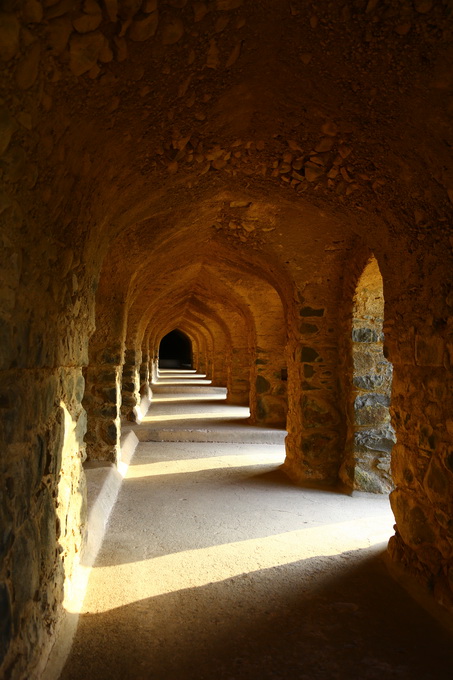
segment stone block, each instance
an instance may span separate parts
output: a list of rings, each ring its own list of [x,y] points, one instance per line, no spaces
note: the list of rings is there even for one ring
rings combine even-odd
[[[12,636],[12,617],[10,596],[8,588],[6,583],[0,583],[0,667],[4,659],[9,648]]]
[[[106,429],[105,436],[105,440],[108,444],[112,444],[112,445],[117,443],[119,439],[119,432],[116,423],[111,423]]]
[[[424,544],[434,545],[436,540],[428,510],[424,505],[420,504],[419,499],[413,494],[397,488],[390,496],[391,505],[395,516],[398,530],[404,542],[416,552]]]
[[[285,400],[274,395],[267,395],[257,399],[257,418],[261,423],[274,426],[285,427],[286,423],[286,415],[287,409]]]
[[[368,328],[360,328],[356,329],[353,329],[352,334],[352,338],[353,342],[364,343],[373,343],[378,342],[379,338],[378,332],[374,329]]]
[[[11,547],[14,538],[13,531],[13,517],[6,493],[2,490],[0,494],[0,573],[3,568],[4,561]]]
[[[390,419],[389,409],[390,401],[389,396],[376,393],[369,393],[357,396],[354,403],[355,421],[358,426],[377,425],[382,424]]]
[[[386,494],[390,492],[393,487],[390,481],[369,466],[364,466],[356,465],[354,471],[354,479],[353,483],[354,489],[377,494]]]
[[[87,415],[86,410],[82,409],[77,420],[74,433],[77,444],[82,447],[85,434],[87,430]]]
[[[56,525],[56,511],[55,504],[47,487],[43,487],[41,498],[41,516],[39,524],[40,542],[40,562],[43,575],[47,577],[51,575],[54,567],[56,556],[56,540],[57,536]]]
[[[371,374],[363,376],[355,376],[353,379],[353,383],[357,388],[367,390],[371,390],[382,386],[385,380],[385,376],[381,374]]]
[[[38,532],[32,520],[29,520],[22,528],[15,538],[11,553],[12,573],[12,580],[15,585],[14,590],[14,628],[18,629],[21,616],[24,610],[30,602],[34,599],[38,589],[39,583],[39,579],[40,561],[38,557]]]
[[[301,353],[301,361],[302,363],[309,362],[309,363],[314,362],[319,358],[319,354],[314,348],[306,347],[306,346],[302,348]]]
[[[316,325],[307,323],[303,323],[300,325],[300,329],[299,329],[301,334],[312,334],[316,333],[320,330],[319,329]]]
[[[415,342],[415,360],[417,365],[422,366],[443,366],[444,344],[444,339],[438,336],[424,336],[416,335]]]
[[[100,54],[105,45],[106,40],[103,34],[99,30],[81,35],[73,34],[70,41],[70,69],[75,76],[79,76],[87,72],[95,65]]]
[[[115,385],[114,387],[104,388],[100,391],[102,395],[103,399],[106,403],[114,404],[116,405],[118,398],[118,393],[117,388]]]
[[[269,391],[271,386],[268,380],[261,375],[256,376],[256,388],[257,394],[261,394],[265,393]]]
[[[423,486],[428,497],[434,505],[449,507],[453,499],[453,474],[448,470],[444,466],[437,458],[434,454],[430,460],[424,479]]]
[[[75,390],[75,398],[78,402],[82,402],[83,396],[84,396],[85,386],[85,381],[84,376],[80,373],[77,377],[76,381]]]
[[[335,407],[326,401],[319,397],[303,395],[301,401],[301,405],[304,427],[308,429],[330,427],[338,422],[339,418],[339,414]]]
[[[396,438],[395,433],[390,424],[386,426],[377,428],[356,431],[354,435],[354,441],[355,449],[362,450],[383,452],[390,454],[396,442]]]
[[[340,464],[340,458],[338,440],[338,434],[333,431],[324,430],[323,432],[315,432],[303,436],[301,446],[303,466],[307,469],[312,469],[317,479],[336,480],[338,475],[338,471]]]
[[[47,446],[47,457],[45,471],[46,474],[58,475],[60,471],[62,462],[62,455],[64,443],[64,411],[62,407],[58,407],[56,415],[55,422],[48,435]]]

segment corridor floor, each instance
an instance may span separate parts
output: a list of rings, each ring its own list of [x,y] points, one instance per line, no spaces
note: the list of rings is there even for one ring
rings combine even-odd
[[[60,680],[216,680],[376,680],[387,679],[422,680],[453,680],[452,638],[388,575],[382,558],[393,523],[388,498],[361,493],[348,496],[334,491],[303,488],[292,485],[279,469],[284,457],[283,434],[261,431],[261,441],[241,444],[222,433],[219,441],[140,441],[111,517],[106,537],[93,569],[73,648]],[[248,410],[222,404],[223,393],[205,383],[198,386],[170,385],[170,378],[160,384],[143,429],[164,422],[168,432],[190,422],[192,430],[209,431],[213,420],[228,418],[232,431],[235,417],[242,432]]]

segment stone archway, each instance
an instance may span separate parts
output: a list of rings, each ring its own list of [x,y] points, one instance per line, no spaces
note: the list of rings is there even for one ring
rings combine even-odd
[[[168,333],[161,339],[159,347],[159,368],[192,368],[192,344],[190,338],[182,331],[178,329],[174,329]]]
[[[376,257],[371,256],[365,266],[357,283],[353,303],[353,313],[351,334],[352,382],[351,400],[353,431],[351,440],[353,467],[353,488],[374,493],[389,493],[393,488],[390,467],[391,452],[396,439],[390,420],[390,405],[393,367],[384,354],[384,304],[383,281]]]

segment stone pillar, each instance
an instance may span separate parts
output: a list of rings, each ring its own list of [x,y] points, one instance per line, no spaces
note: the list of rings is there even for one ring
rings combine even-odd
[[[257,356],[253,373],[255,388],[252,392],[256,405],[255,409],[252,409],[252,417],[259,425],[286,428],[287,402],[287,390],[286,385],[287,373],[285,357],[274,355],[257,347]]]
[[[230,360],[231,360],[229,351],[228,353],[225,347],[222,353],[217,353],[214,359],[212,373],[211,377],[212,379],[212,384],[215,386],[227,387],[228,381],[228,368]]]
[[[140,365],[140,393],[141,397],[148,396],[150,400],[153,395],[151,388],[151,373],[149,355],[147,354],[142,354],[142,362]]]
[[[142,354],[142,361],[141,361],[139,374],[140,380],[140,393],[143,387],[149,386],[150,378],[150,365],[149,356],[146,354]]]
[[[231,353],[231,385],[227,395],[227,402],[236,405],[249,406],[250,394],[250,354],[247,347],[234,347]]]
[[[103,350],[101,357],[102,363],[89,365],[86,370],[86,390],[84,402],[88,417],[87,450],[89,459],[109,461],[117,463],[119,459],[121,427],[120,423],[121,409],[122,352]]]
[[[197,358],[197,371],[202,374],[206,374],[207,376],[207,362],[206,355],[205,351],[201,350],[202,351],[198,351]]]
[[[1,614],[0,637],[0,676],[9,678],[11,668],[16,678],[32,677],[33,670],[47,655],[53,643],[51,636],[60,617],[64,591],[70,589],[71,578],[81,550],[86,516],[86,489],[82,463],[85,457],[86,414],[81,404],[85,382],[80,367],[41,367],[0,370],[0,440],[3,446],[0,461],[1,490],[0,495],[0,592]],[[45,623],[51,622],[50,630]]]
[[[150,355],[149,367],[149,371],[151,382],[151,383],[155,383],[157,381],[158,377],[158,356],[156,352],[154,352],[154,353]]]
[[[382,319],[359,319],[355,318],[353,322],[352,336],[353,386],[352,390],[354,427],[352,442],[353,472],[353,488],[376,493],[389,493],[393,488],[390,470],[392,448],[396,440],[390,421],[390,403],[393,371],[391,363],[387,361],[383,353],[383,344]]]
[[[141,350],[130,349],[125,351],[123,368],[122,373],[122,392],[121,413],[123,417],[130,421],[135,422],[140,417],[139,410],[141,398],[140,397],[140,368],[142,361],[142,355]]]
[[[453,294],[451,294],[451,308],[447,323],[436,324],[428,315],[413,317],[419,323],[401,323],[391,329],[392,336],[388,343],[389,356],[394,366],[392,412],[397,439],[392,458],[392,472],[396,488],[389,496],[396,520],[396,533],[389,543],[389,552],[393,559],[401,563],[412,573],[429,585],[438,601],[453,612],[453,529],[452,525],[453,507],[453,340]],[[421,318],[427,319],[423,325]]]
[[[288,353],[288,393],[290,401],[287,424],[286,457],[284,468],[288,475],[296,481],[318,481],[332,484],[337,482],[340,465],[343,457],[346,430],[344,414],[345,410],[340,397],[338,373],[339,358],[335,341],[330,339],[329,329],[332,325],[324,308],[305,306],[300,311],[299,330],[291,340],[291,349]]]

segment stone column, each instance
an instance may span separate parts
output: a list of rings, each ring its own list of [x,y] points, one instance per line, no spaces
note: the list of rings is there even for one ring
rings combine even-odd
[[[141,397],[140,396],[140,368],[142,361],[142,355],[141,350],[130,349],[126,349],[124,356],[124,361],[122,375],[122,394],[121,413],[123,417],[130,421],[134,422],[141,419],[141,414],[139,413]]]
[[[213,363],[212,376],[212,384],[215,386],[227,387],[228,381],[228,367],[231,360],[230,354],[224,346],[222,353],[216,353]]]
[[[234,347],[231,353],[231,386],[228,392],[227,398],[227,402],[236,405],[249,406],[250,392],[250,355],[247,347]]]
[[[255,388],[252,392],[256,405],[252,412],[252,417],[259,425],[286,428],[287,402],[287,373],[285,357],[257,348],[255,363],[255,369],[253,373]]]
[[[376,493],[389,493],[393,488],[390,471],[391,452],[396,439],[390,421],[390,403],[393,371],[391,363],[387,361],[383,353],[383,344],[382,319],[359,319],[355,318],[353,322],[352,336],[353,380],[352,398],[353,416],[354,422],[352,446],[353,468],[353,488]]]
[[[334,340],[330,340],[329,329],[332,325],[324,308],[305,306],[300,311],[299,331],[292,337],[288,354],[288,392],[290,401],[287,426],[286,450],[287,454],[284,467],[288,475],[296,481],[319,481],[332,484],[337,482],[345,444],[344,406],[339,391],[338,367],[339,363],[337,346]]]
[[[447,323],[436,324],[425,312],[425,323],[421,315],[411,317],[415,323],[401,323],[391,329],[392,336],[388,343],[389,355],[394,367],[392,409],[393,421],[397,434],[397,443],[393,449],[392,464],[393,477],[396,487],[390,497],[396,520],[396,532],[389,544],[390,555],[433,589],[435,598],[453,612],[453,529],[452,525],[453,507],[453,370],[453,294],[451,294],[451,308]]]
[[[87,450],[89,459],[110,461],[115,463],[119,461],[121,427],[120,422],[121,408],[122,352],[114,350],[110,351],[106,349],[102,353],[100,357],[102,363],[89,365],[86,370],[86,390],[84,402],[88,417]]]

